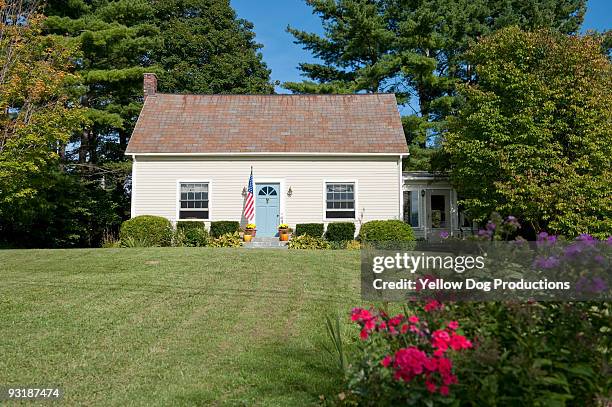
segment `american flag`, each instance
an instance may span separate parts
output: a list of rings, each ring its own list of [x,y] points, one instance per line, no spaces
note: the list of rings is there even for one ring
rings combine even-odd
[[[251,173],[249,179],[248,186],[248,190],[245,203],[244,210],[244,217],[247,222],[251,222],[254,217],[254,208],[253,185],[253,171],[251,166]]]

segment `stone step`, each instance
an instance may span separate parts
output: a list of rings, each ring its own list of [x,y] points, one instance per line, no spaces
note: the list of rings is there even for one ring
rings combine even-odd
[[[248,248],[254,248],[287,249],[287,242],[281,242],[278,238],[270,237],[256,237],[250,242],[245,242],[243,247]]]

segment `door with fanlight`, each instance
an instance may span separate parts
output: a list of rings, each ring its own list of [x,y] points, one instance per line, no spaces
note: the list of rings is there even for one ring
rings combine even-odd
[[[276,235],[280,216],[280,185],[277,183],[256,184],[256,216],[257,236],[268,237],[272,237]]]

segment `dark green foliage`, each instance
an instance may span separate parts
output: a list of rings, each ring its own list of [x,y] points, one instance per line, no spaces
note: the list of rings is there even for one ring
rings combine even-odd
[[[176,223],[176,228],[181,230],[202,229],[206,230],[205,224],[204,222],[196,221],[185,221],[181,220]]]
[[[325,31],[323,36],[292,28],[288,31],[295,36],[296,42],[322,61],[321,63],[302,63],[298,66],[308,80],[300,83],[292,82],[283,85],[297,93],[395,92],[401,105],[418,106],[405,124],[406,136],[412,152],[408,167],[428,170],[428,153],[424,149],[435,143],[449,113],[458,107],[455,91],[455,84],[477,80],[471,66],[465,63],[463,55],[469,45],[480,37],[506,26],[516,25],[529,30],[542,27],[549,27],[564,33],[578,32],[585,10],[586,0],[435,0],[415,1],[393,0],[306,0],[313,10],[323,20]]]
[[[174,238],[174,246],[203,247],[208,245],[210,238],[203,222],[195,221],[179,221],[177,223]]]
[[[123,222],[120,232],[120,239],[123,244],[130,241],[136,241],[138,246],[147,246],[154,247],[159,246],[163,247],[171,245],[173,231],[172,226],[169,220],[163,217],[148,215],[142,215]]]
[[[211,222],[210,233],[214,238],[218,238],[226,234],[231,234],[240,230],[240,226],[238,221],[215,221]]]
[[[160,36],[163,40],[163,47],[154,51],[153,58],[161,68],[160,79],[160,90],[164,92],[205,94],[216,93],[273,93],[273,88],[269,80],[270,73],[258,51],[261,46],[254,41],[253,24],[243,19],[239,19],[227,0],[151,0],[155,24],[160,28]]]
[[[308,235],[312,237],[319,238],[323,235],[324,231],[324,223],[308,223],[304,224],[296,224],[296,231],[295,235],[298,236],[304,235]]]
[[[487,302],[483,303],[460,303],[449,307],[450,311],[445,317],[449,320],[458,320],[469,337],[478,337],[478,344],[470,355],[457,361],[458,374],[461,385],[457,389],[457,397],[473,405],[499,405],[499,400],[513,400],[506,405],[544,405],[552,400],[559,401],[559,405],[578,406],[599,406],[597,398],[609,395],[610,381],[607,351],[610,346],[609,335],[603,334],[609,327],[610,303],[555,303],[551,302],[516,304]]]
[[[329,223],[325,234],[325,238],[330,241],[337,242],[341,242],[346,241],[353,240],[355,236],[355,224],[351,222],[337,222],[333,223]]]
[[[0,244],[10,247],[21,248],[96,247],[100,245],[104,233],[114,234],[118,230],[121,220],[113,192],[100,188],[97,182],[84,182],[78,177],[57,171],[44,174],[39,178],[32,180],[30,185],[38,190],[37,196],[31,198],[15,201],[10,205],[5,205],[0,212]]]
[[[411,226],[399,220],[376,220],[364,223],[360,229],[359,237],[362,242],[411,242],[416,240]]]

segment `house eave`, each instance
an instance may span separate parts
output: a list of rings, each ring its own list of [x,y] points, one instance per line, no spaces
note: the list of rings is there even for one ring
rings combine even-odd
[[[234,156],[238,157],[242,156],[246,157],[259,156],[263,157],[296,156],[323,156],[332,157],[336,156],[345,157],[355,156],[406,157],[410,154],[407,152],[373,153],[345,152],[220,152],[198,153],[169,153],[147,152],[126,152],[125,155],[134,157],[137,156],[160,156],[171,157],[175,156],[188,157],[217,157]]]

